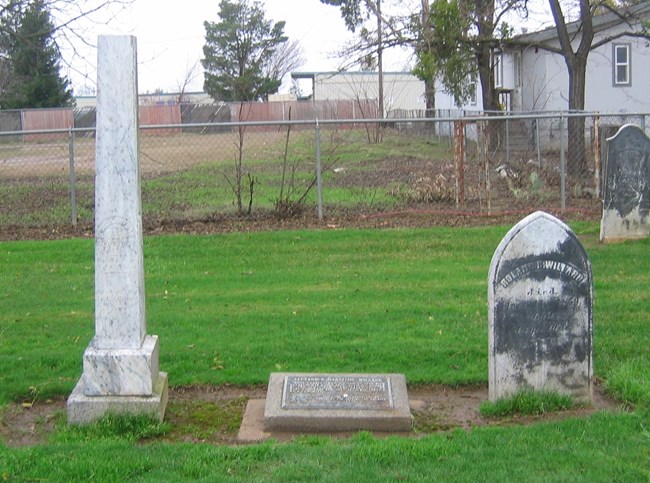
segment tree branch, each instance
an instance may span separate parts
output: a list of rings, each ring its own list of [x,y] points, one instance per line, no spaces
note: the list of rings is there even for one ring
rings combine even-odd
[[[626,32],[628,31],[614,35],[608,36],[592,44],[592,50],[607,44],[618,39],[627,37],[636,38],[640,38],[650,40],[650,32],[645,31],[639,32]]]
[[[569,36],[564,15],[561,8],[558,0],[549,0],[549,3],[554,20],[559,41],[561,48],[560,53],[565,52],[573,53],[573,50]]]

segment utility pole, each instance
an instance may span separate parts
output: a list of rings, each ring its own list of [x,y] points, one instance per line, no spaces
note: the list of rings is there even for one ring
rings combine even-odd
[[[383,47],[382,28],[381,5],[381,0],[377,0],[377,40],[378,44],[377,49],[378,73],[378,104],[379,116],[382,120],[384,117],[384,86],[383,63]]]

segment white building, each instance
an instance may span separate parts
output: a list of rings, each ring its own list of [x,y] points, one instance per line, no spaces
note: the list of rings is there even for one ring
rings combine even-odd
[[[377,72],[371,71],[342,71],[340,72],[293,72],[291,75],[294,80],[307,80],[311,83],[309,99],[315,101],[342,100],[352,100],[357,101],[378,99],[379,76]],[[426,107],[424,82],[409,72],[384,72],[384,107],[386,115],[395,110],[404,111],[419,111],[423,113]],[[453,97],[444,91],[442,85],[438,83],[436,94],[436,109],[449,110],[479,110],[482,106],[480,92],[469,101],[467,105],[459,107],[455,104]]]
[[[188,92],[186,93],[155,93],[139,94],[138,97],[140,105],[146,106],[178,104],[181,99],[182,103],[195,104],[213,104],[214,100],[205,92]],[[90,95],[88,96],[75,96],[76,108],[91,108],[96,107],[96,96]]]
[[[311,81],[311,94],[310,99],[314,101],[343,100],[377,100],[379,96],[379,77],[377,72],[367,71],[343,72],[311,72],[305,73],[295,72],[291,74],[293,79],[307,79]],[[396,109],[411,110],[425,110],[424,95],[424,83],[410,73],[398,72],[385,72],[383,85],[384,93],[384,108],[386,112]]]
[[[610,41],[588,53],[585,96],[585,110],[605,112],[650,112],[650,41],[646,39],[624,36],[623,32],[639,29],[639,20],[629,25],[613,12],[593,17],[594,39],[592,45],[604,40]],[[563,56],[533,45],[537,44],[560,48],[555,26],[541,31],[517,36],[515,40],[530,44],[522,47],[511,48],[495,54],[495,77],[498,86],[507,95],[510,111],[559,111],[568,109],[568,72]],[[576,50],[580,40],[580,22],[576,22],[566,25]],[[650,4],[646,3],[634,8],[634,14],[650,20]]]

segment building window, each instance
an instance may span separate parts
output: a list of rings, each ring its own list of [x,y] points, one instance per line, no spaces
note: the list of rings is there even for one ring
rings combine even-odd
[[[494,57],[494,66],[493,64],[494,72],[494,83],[496,88],[503,87],[503,71],[502,52],[495,52]]]
[[[514,59],[515,65],[514,71],[515,77],[515,86],[520,88],[523,84],[522,60],[521,52],[516,52]]]
[[[475,74],[470,74],[469,85],[469,103],[472,107],[477,105],[477,79]]]
[[[630,44],[613,44],[613,82],[614,86],[629,86],[631,83],[631,55]]]

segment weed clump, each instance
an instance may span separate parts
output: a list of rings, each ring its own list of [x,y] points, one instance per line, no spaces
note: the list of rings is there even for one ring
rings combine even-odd
[[[512,397],[503,399],[493,402],[488,401],[481,404],[480,409],[480,413],[483,417],[492,418],[504,417],[517,415],[532,416],[568,410],[573,407],[573,399],[569,396],[565,395],[561,395],[555,392],[535,391],[521,391]]]

